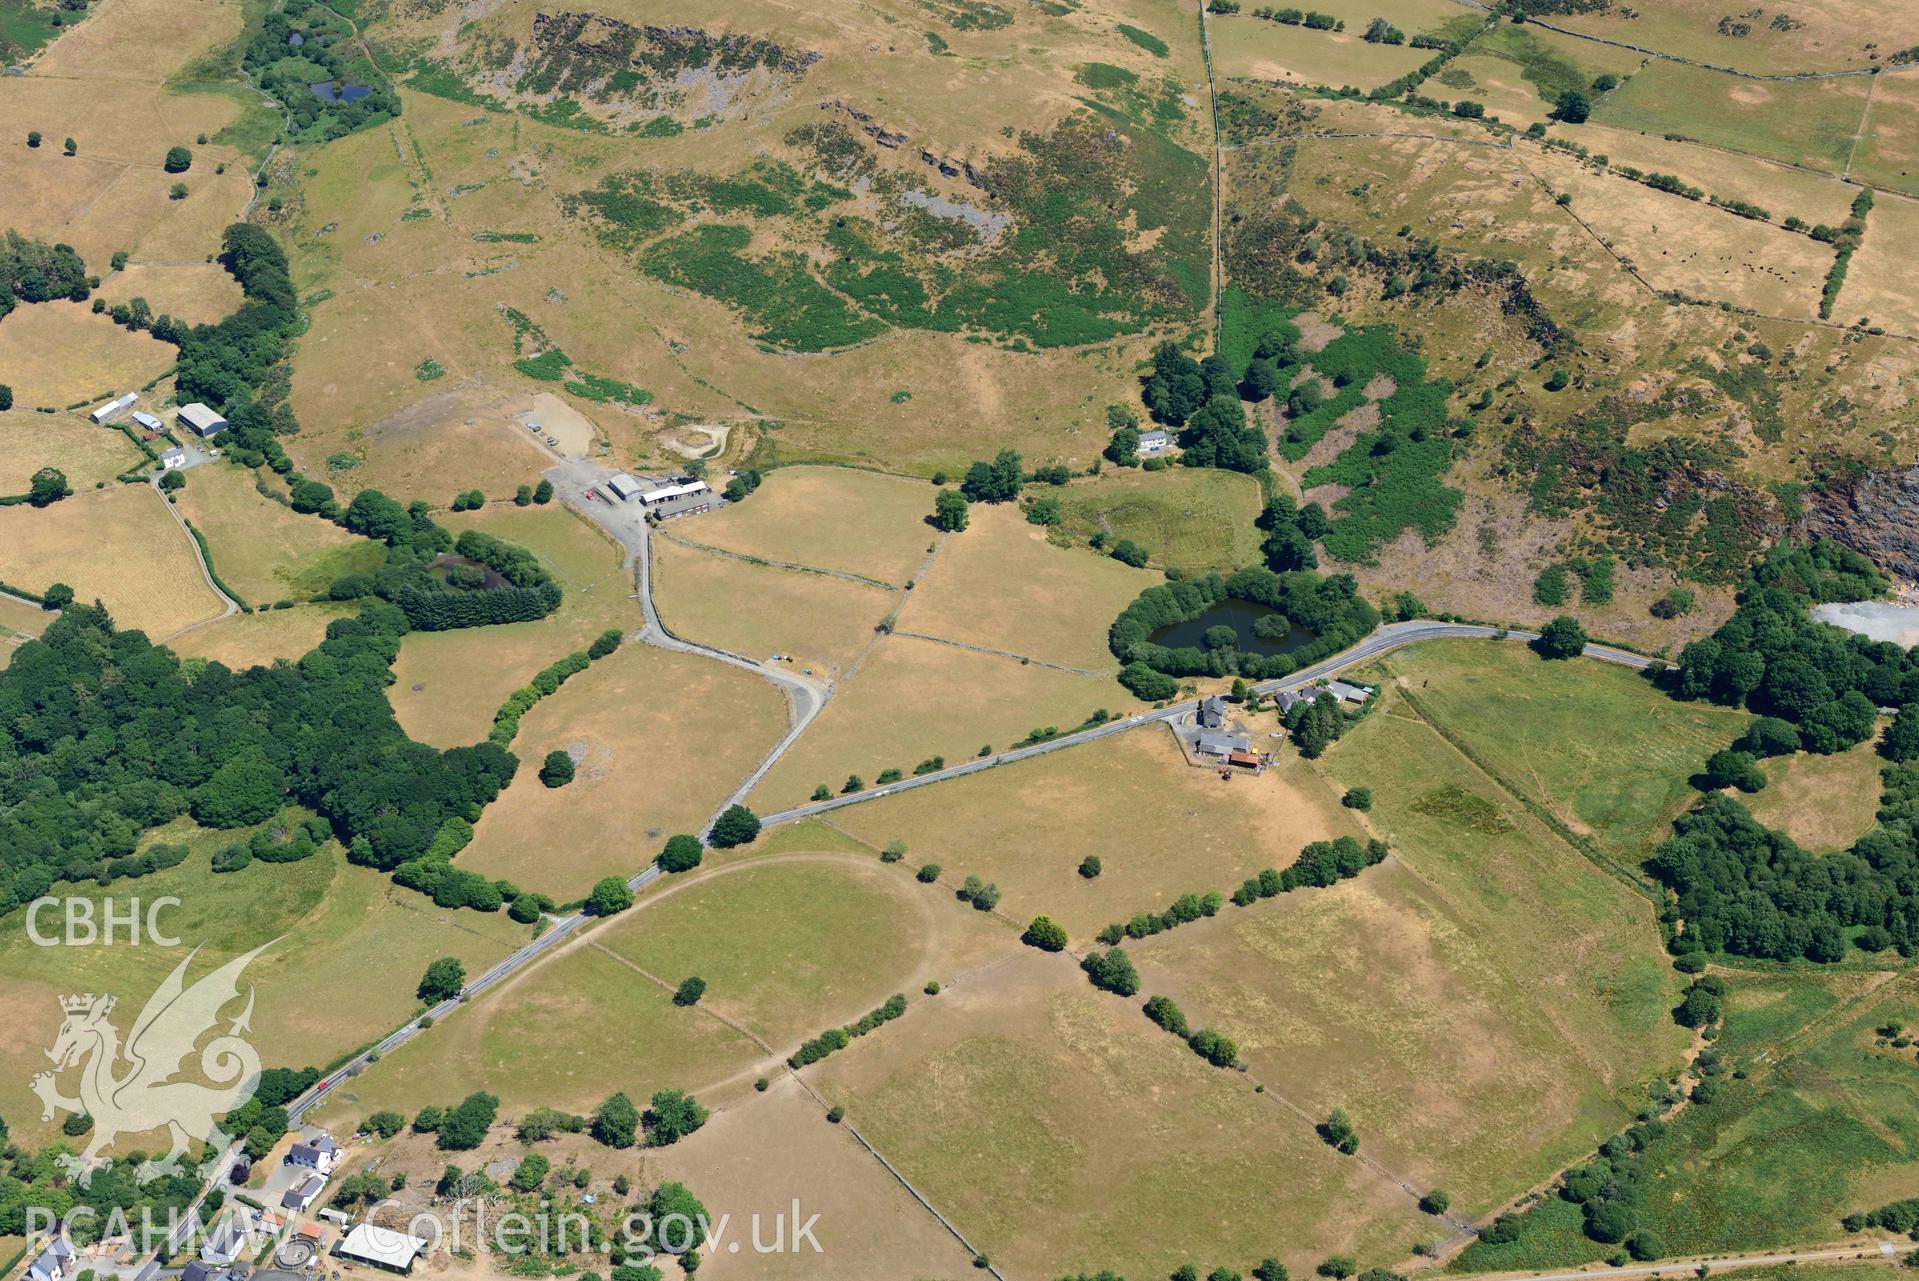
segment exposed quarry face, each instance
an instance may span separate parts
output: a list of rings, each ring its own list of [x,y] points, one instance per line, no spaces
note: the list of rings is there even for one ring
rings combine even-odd
[[[1867,472],[1855,480],[1809,497],[1805,531],[1811,537],[1830,537],[1867,555],[1884,571],[1907,584],[1919,584],[1919,466]]]

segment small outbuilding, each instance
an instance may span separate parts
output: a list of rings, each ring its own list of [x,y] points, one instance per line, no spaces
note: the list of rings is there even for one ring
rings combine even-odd
[[[639,494],[642,504],[651,510],[676,499],[695,498],[711,495],[710,487],[703,481],[694,478],[665,484]]]
[[[1361,687],[1334,680],[1328,682],[1325,688],[1332,696],[1343,702],[1362,704],[1372,695],[1373,691],[1370,687]]]
[[[136,423],[144,429],[151,432],[161,432],[164,428],[164,424],[157,416],[141,411],[135,410],[131,416]]]
[[[137,393],[126,393],[98,407],[88,415],[95,424],[103,424],[109,422],[133,406],[138,398]]]
[[[178,419],[182,426],[204,439],[210,438],[228,427],[227,420],[201,402],[193,402],[181,407],[178,413]]]
[[[634,477],[625,473],[619,473],[610,478],[606,483],[606,487],[616,499],[623,502],[628,501],[642,492],[642,486]]]
[[[400,1274],[409,1274],[415,1262],[429,1247],[429,1242],[396,1231],[369,1224],[361,1224],[352,1229],[336,1248],[336,1254],[347,1259],[368,1264]]]
[[[1243,736],[1208,733],[1202,732],[1196,737],[1194,749],[1197,754],[1217,757],[1223,761],[1231,758],[1234,753],[1250,753],[1250,741]]]

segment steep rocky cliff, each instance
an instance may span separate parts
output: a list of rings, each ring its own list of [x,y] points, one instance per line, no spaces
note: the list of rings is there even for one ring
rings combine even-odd
[[[1882,570],[1908,583],[1919,583],[1919,466],[1862,473],[1857,479],[1808,496],[1805,532],[1811,537],[1831,537],[1871,557]]]

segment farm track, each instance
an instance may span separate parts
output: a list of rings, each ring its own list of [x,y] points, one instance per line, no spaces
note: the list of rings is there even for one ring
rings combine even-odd
[[[157,476],[148,484],[188,542],[196,563],[207,586],[223,604],[223,612],[213,618],[203,619],[159,639],[159,643],[164,644],[186,633],[224,620],[242,612],[238,603],[221,588],[208,561],[208,555],[180,512],[159,489]]]

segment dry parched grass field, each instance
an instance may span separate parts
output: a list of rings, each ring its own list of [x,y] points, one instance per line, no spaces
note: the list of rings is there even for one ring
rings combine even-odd
[[[24,504],[0,508],[0,579],[38,592],[56,581],[71,585],[80,601],[103,600],[119,626],[145,630],[154,641],[221,613],[220,602],[204,581],[187,533],[174,524],[161,497],[146,485],[131,485],[77,494],[40,510]]]
[[[170,369],[174,362],[176,349],[144,333],[136,334],[114,324],[108,316],[92,314],[87,304],[59,301],[16,306],[0,323],[0,370],[5,370],[18,407],[62,408],[79,400],[106,398],[138,388]]]
[[[1142,591],[1160,579],[1083,548],[1062,549],[1047,542],[1043,528],[1029,524],[1014,506],[975,505],[968,529],[950,537],[900,613],[897,628],[1073,668],[1116,673],[1119,665],[1106,645],[1106,626]]]
[[[583,519],[555,506],[527,509],[494,503],[480,511],[439,517],[455,533],[470,526],[531,549],[562,583],[567,592],[560,610],[539,621],[434,633],[413,633],[404,639],[388,696],[401,723],[412,737],[445,748],[483,740],[500,703],[548,664],[586,646],[605,629],[634,630],[644,622],[618,548]]]
[[[1160,910],[1183,893],[1227,892],[1265,867],[1284,868],[1309,841],[1362,833],[1331,787],[1297,757],[1259,776],[1223,782],[1215,771],[1188,766],[1168,731],[1151,727],[838,812],[835,825],[875,845],[904,839],[911,863],[938,862],[948,883],[956,885],[969,873],[998,884],[1005,894],[1000,910],[1017,921],[1045,912],[1066,927],[1075,945],[1087,944],[1101,927],[1147,910]],[[1075,870],[1089,854],[1102,859],[1102,874],[1089,881]]]
[[[143,456],[117,428],[97,427],[80,415],[40,415],[22,408],[0,413],[0,488],[0,494],[13,495],[27,493],[33,473],[49,465],[61,470],[76,493],[87,491],[144,462]]]
[[[844,683],[812,725],[755,790],[749,803],[762,814],[802,803],[822,784],[837,793],[850,774],[858,774],[870,788],[885,769],[910,773],[922,761],[941,755],[951,765],[976,756],[983,745],[1002,752],[1034,730],[1051,726],[1065,732],[1078,727],[1101,707],[1122,715],[1138,705],[1117,682],[1045,668],[912,637],[895,635],[882,640],[851,680]]]
[[[898,593],[843,578],[758,565],[676,543],[668,531],[654,535],[650,548],[655,604],[666,627],[676,636],[728,650],[759,661],[778,653],[791,659],[790,666],[831,682],[876,640],[875,627],[895,606]]]
[[[1804,753],[1769,759],[1762,765],[1768,784],[1758,793],[1738,797],[1762,825],[1790,836],[1807,849],[1823,852],[1845,850],[1874,827],[1881,790],[1880,771],[1884,762],[1870,742],[1828,757]]]
[[[198,626],[174,638],[168,646],[183,657],[198,657],[222,663],[235,670],[257,665],[270,665],[277,659],[297,660],[317,647],[324,638],[326,627],[333,619],[353,613],[356,607],[350,603],[305,603],[286,610],[269,610],[247,615],[236,615]]]
[[[524,763],[514,782],[477,822],[474,842],[459,856],[460,866],[548,893],[561,902],[581,897],[606,875],[629,876],[650,862],[669,834],[697,831],[776,742],[787,725],[785,699],[772,685],[749,673],[710,660],[631,643],[576,676],[526,714],[512,747]],[[537,776],[538,764],[553,749],[571,752],[579,769],[575,780],[561,789],[547,788]]]
[[[254,606],[323,591],[332,580],[347,573],[370,572],[385,562],[383,545],[351,533],[315,515],[300,515],[258,493],[252,472],[235,464],[218,463],[192,469],[176,500],[180,512],[206,537],[220,578]]]
[[[1026,951],[941,993],[925,1018],[914,1012],[873,1035],[885,1039],[883,1054],[861,1045],[809,1069],[823,1094],[993,1261],[1016,1277],[1111,1269],[1124,1276],[1164,1276],[1188,1261],[1202,1272],[1223,1264],[1242,1269],[1271,1254],[1303,1276],[1330,1253],[1396,1260],[1433,1231],[1410,1197],[1369,1167],[1334,1153],[1304,1121],[1236,1074],[1215,1069],[1141,1016],[1137,1003],[1095,991],[1067,958]]]
[[[924,561],[937,535],[924,520],[931,513],[935,491],[927,484],[875,473],[824,467],[791,467],[774,471],[748,500],[677,527],[674,532],[689,541],[745,555],[863,576],[897,586],[905,585]]]

